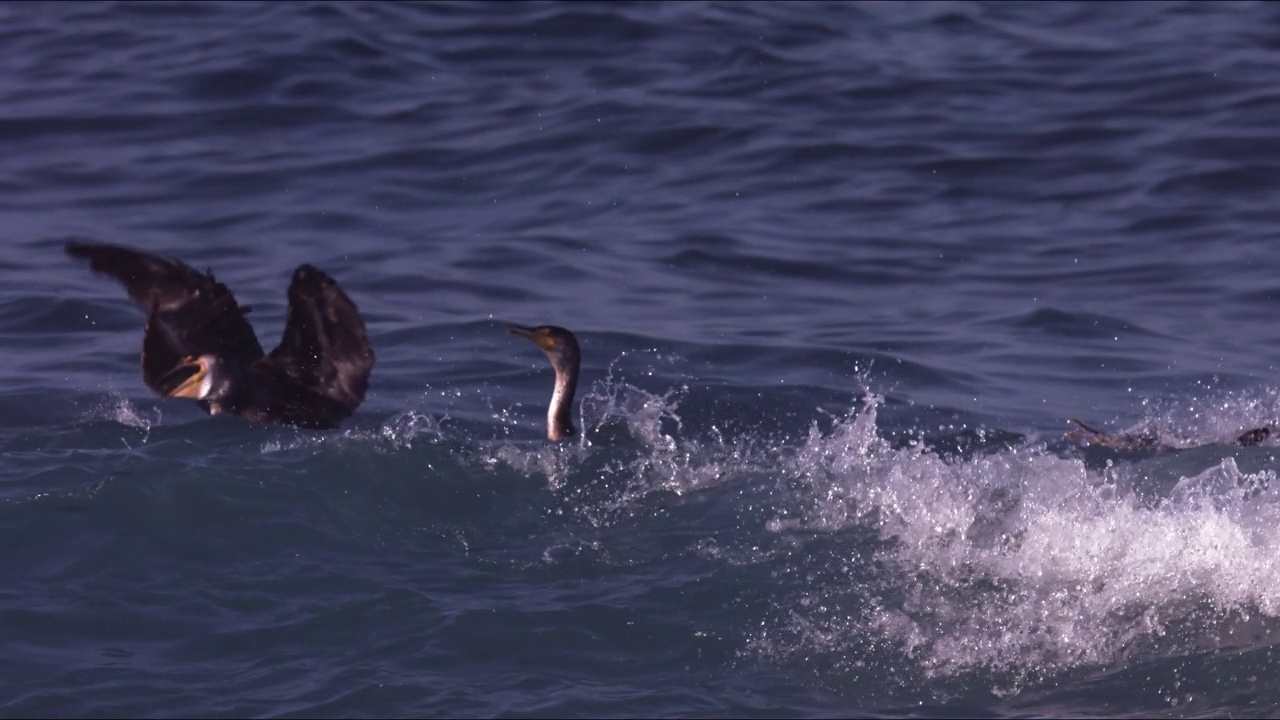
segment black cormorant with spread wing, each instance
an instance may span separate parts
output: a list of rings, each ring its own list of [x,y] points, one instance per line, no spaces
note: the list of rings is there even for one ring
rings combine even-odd
[[[354,304],[332,278],[307,263],[298,267],[289,286],[287,320],[280,345],[266,355],[245,315],[250,308],[239,306],[228,288],[209,273],[201,273],[182,262],[115,245],[72,240],[64,247],[70,257],[88,260],[93,271],[115,277],[147,315],[142,350],[142,370],[145,383],[160,396],[192,398],[210,414],[232,414],[256,423],[278,423],[307,428],[334,428],[351,415],[364,399],[374,358],[364,324]]]
[[[571,421],[572,403],[577,385],[580,366],[580,351],[575,335],[568,330],[557,326],[526,327],[514,325],[507,327],[507,332],[527,339],[539,346],[547,356],[555,371],[555,384],[547,415],[547,438],[552,441],[561,441],[571,437],[577,432]]]

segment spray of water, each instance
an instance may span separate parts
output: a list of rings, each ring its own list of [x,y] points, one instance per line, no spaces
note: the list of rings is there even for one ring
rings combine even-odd
[[[611,374],[584,392],[579,410],[584,432],[571,444],[478,439],[432,415],[409,410],[372,426],[328,434],[295,433],[266,442],[261,451],[354,446],[395,454],[425,442],[453,448],[474,467],[540,478],[553,499],[547,512],[604,528],[658,514],[669,503],[708,492],[739,500],[735,528],[712,528],[688,552],[727,567],[764,567],[778,586],[771,605],[746,634],[744,653],[789,664],[801,659],[856,673],[874,664],[902,675],[902,682],[955,679],[986,672],[999,692],[1012,692],[1048,674],[1081,668],[1106,668],[1138,658],[1265,645],[1280,637],[1280,490],[1277,463],[1270,449],[1221,447],[1155,457],[1112,458],[1103,466],[1058,446],[1037,442],[943,454],[920,442],[890,443],[877,418],[884,399],[868,391],[847,413],[793,441],[746,430],[727,437],[714,422],[691,428],[681,413],[692,392],[684,385],[662,393],[647,392]],[[1233,435],[1242,424],[1267,424],[1276,414],[1276,395],[1231,396],[1160,408],[1143,424],[1173,435]],[[542,561],[553,563],[607,551],[600,536],[568,535],[544,549]],[[149,431],[160,420],[115,397],[90,415]]]

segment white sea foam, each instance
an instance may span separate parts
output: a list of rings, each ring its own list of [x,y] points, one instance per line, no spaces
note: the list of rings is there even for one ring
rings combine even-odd
[[[854,666],[876,652],[904,658],[927,677],[946,678],[973,672],[996,672],[1015,690],[1020,679],[1085,666],[1106,667],[1144,655],[1249,646],[1280,635],[1280,488],[1276,484],[1276,463],[1257,448],[1116,459],[1102,468],[1037,442],[979,452],[943,455],[919,443],[904,446],[887,441],[877,419],[883,399],[872,394],[824,431],[816,423],[799,442],[783,443],[746,433],[728,441],[714,428],[689,429],[680,414],[690,391],[648,392],[611,375],[585,391],[579,408],[583,434],[571,443],[462,440],[480,463],[546,479],[548,490],[566,501],[561,510],[603,527],[648,511],[645,501],[764,481],[777,485],[773,503],[754,504],[740,515],[741,533],[794,538],[795,553],[736,545],[736,538],[707,537],[691,551],[732,566],[764,564],[795,590],[792,600],[761,620],[750,650],[779,660],[823,654]],[[367,441],[404,449],[423,438],[447,438],[436,417],[408,411],[371,430],[349,430],[317,442]],[[849,556],[815,574],[802,566],[804,542],[816,534],[848,539]],[[1226,427],[1240,408],[1228,402],[1196,415],[1198,425],[1177,425],[1178,409],[1164,411],[1154,420],[1192,438],[1196,428]],[[1239,402],[1258,411],[1247,420],[1265,420],[1267,401],[1245,398]],[[1254,453],[1244,469],[1233,453]],[[563,555],[549,549],[548,562]]]
[[[935,676],[984,668],[1019,673],[1114,662],[1155,644],[1193,613],[1205,636],[1179,638],[1183,649],[1223,646],[1239,619],[1263,617],[1264,628],[1280,615],[1280,498],[1273,469],[1245,474],[1231,456],[1172,482],[1173,490],[1154,502],[1134,491],[1150,469],[1139,460],[1096,473],[1078,458],[1053,455],[1037,444],[959,460],[945,459],[921,447],[892,448],[875,434],[877,401],[872,397],[865,407],[824,434],[814,430],[787,469],[798,481],[800,508],[771,519],[772,532],[837,531],[870,527],[890,542],[876,558],[885,567],[884,592],[871,597],[861,615],[830,612],[840,594],[866,593],[861,576],[816,586],[797,606],[785,610],[785,643],[775,633],[761,632],[755,646],[768,654],[804,652],[872,641],[895,646]],[[1178,465],[1155,465],[1156,472],[1177,472]]]

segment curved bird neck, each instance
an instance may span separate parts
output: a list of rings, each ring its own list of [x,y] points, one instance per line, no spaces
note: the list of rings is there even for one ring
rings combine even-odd
[[[572,423],[572,404],[575,394],[579,370],[575,363],[567,367],[556,367],[556,377],[552,398],[548,407],[547,422],[547,438],[552,441],[562,441],[576,434],[576,429]]]

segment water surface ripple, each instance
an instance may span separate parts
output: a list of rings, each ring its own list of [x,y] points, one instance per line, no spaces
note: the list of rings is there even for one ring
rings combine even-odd
[[[1280,218],[1280,6],[1264,3],[152,3],[0,4],[0,272],[0,533],[0,713],[13,716],[421,716],[1276,715],[1280,638],[1280,463],[1274,448],[1228,445],[1245,428],[1280,423],[1280,267],[1274,234]],[[138,374],[142,316],[116,285],[62,256],[68,236],[131,244],[211,269],[238,294],[268,349],[280,335],[292,268],[309,261],[335,276],[362,309],[378,358],[367,402],[337,433],[254,427],[149,395]],[[506,323],[568,325],[585,353],[578,441],[553,447],[540,440],[551,373],[538,349],[502,333]],[[1140,454],[1074,448],[1061,439],[1069,416],[1116,429],[1157,431],[1186,451]]]

